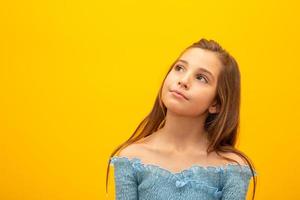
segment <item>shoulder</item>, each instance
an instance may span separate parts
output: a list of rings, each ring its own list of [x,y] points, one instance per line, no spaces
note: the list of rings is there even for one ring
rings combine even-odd
[[[226,153],[221,153],[221,155],[234,160],[238,162],[239,164],[244,165],[248,165],[248,164],[245,159],[246,158],[244,158],[240,155],[236,153],[228,152]],[[231,160],[230,162],[232,162]]]
[[[120,166],[119,164],[129,166],[126,164],[130,163],[128,161],[132,159],[137,157],[137,152],[139,152],[139,147],[137,145],[133,144],[128,144],[130,145],[121,148],[121,150],[112,157],[110,158],[111,162],[113,165],[118,164],[118,166]]]
[[[125,147],[121,149],[118,155],[122,157],[133,158],[133,157],[137,157],[141,154],[143,150],[143,146],[139,144],[132,143]]]

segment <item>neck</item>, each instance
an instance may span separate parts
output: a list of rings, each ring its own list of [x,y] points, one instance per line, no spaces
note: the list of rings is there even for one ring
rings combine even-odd
[[[172,113],[168,111],[166,115],[165,123],[164,127],[159,130],[159,135],[157,131],[157,134],[159,138],[160,145],[162,145],[169,150],[176,153],[181,153],[191,151],[195,151],[195,149],[205,152],[207,148],[208,144],[207,133],[204,128],[204,125],[206,117],[205,114],[197,117],[191,117],[179,115],[175,114],[177,113]]]

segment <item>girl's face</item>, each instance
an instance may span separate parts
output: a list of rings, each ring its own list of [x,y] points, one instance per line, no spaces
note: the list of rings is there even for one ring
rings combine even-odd
[[[162,100],[168,110],[181,115],[192,116],[198,116],[207,111],[214,114],[217,110],[215,98],[218,78],[222,65],[216,54],[210,51],[195,47],[187,50],[181,55],[167,76],[162,89]],[[186,97],[178,95],[175,91],[177,91]]]

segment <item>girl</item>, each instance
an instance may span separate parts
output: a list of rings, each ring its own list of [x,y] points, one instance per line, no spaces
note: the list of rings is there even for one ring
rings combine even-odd
[[[213,200],[217,199],[228,200],[245,200],[251,176],[254,180],[254,187],[252,199],[254,199],[255,193],[257,173],[249,157],[235,147],[238,135],[240,104],[240,74],[236,60],[214,40],[201,39],[185,49],[173,63],[164,79],[153,108],[149,115],[141,122],[131,137],[117,148],[111,155],[107,168],[106,183],[106,193],[110,161],[114,167],[116,195],[117,200],[172,200],[182,199],[189,200],[199,199],[204,200]],[[115,155],[118,150],[119,154]]]

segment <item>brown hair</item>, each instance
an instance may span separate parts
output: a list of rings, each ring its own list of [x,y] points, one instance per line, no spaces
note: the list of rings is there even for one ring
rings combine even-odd
[[[219,154],[219,152],[231,152],[242,156],[246,161],[249,164],[254,182],[253,193],[252,200],[254,199],[257,181],[254,172],[254,166],[250,158],[241,151],[236,148],[235,147],[237,141],[239,124],[240,102],[240,74],[238,64],[234,58],[216,42],[214,40],[200,39],[200,40],[187,47],[179,56],[180,57],[188,48],[200,48],[214,52],[215,52],[223,65],[222,69],[218,78],[216,100],[220,107],[219,113],[209,113],[205,122],[205,128],[209,134],[208,133],[209,145],[207,151],[209,153],[215,151],[220,156],[227,160],[235,162],[239,164],[238,162],[230,158],[225,157]],[[150,113],[143,119],[129,139],[117,147],[111,154],[110,158],[116,154],[116,152],[137,141],[151,134],[159,129],[164,125],[166,109],[161,100],[161,95],[163,84],[161,86],[153,107]],[[106,177],[106,194],[107,192],[108,176],[109,172],[110,160],[109,158]],[[177,60],[174,60],[163,81],[164,82],[169,72],[170,72]]]

